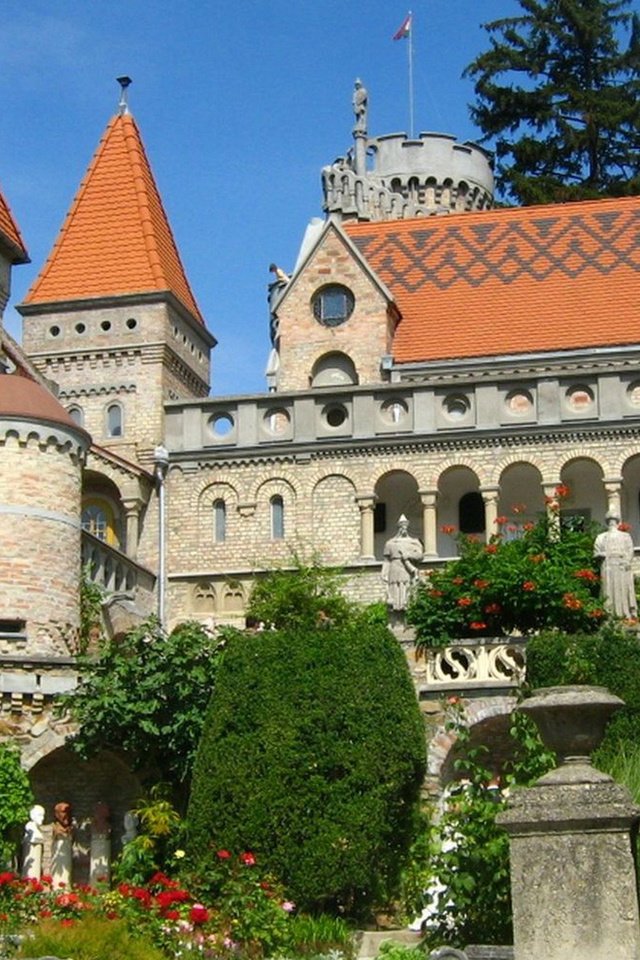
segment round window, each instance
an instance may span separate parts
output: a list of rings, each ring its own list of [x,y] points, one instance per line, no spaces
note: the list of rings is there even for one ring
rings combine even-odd
[[[354,310],[355,302],[353,293],[345,286],[338,284],[330,284],[321,288],[313,295],[311,303],[314,315],[317,321],[328,328],[338,326],[348,320]]]
[[[223,438],[228,436],[234,428],[234,421],[230,414],[223,413],[223,414],[214,415],[209,421],[209,425],[212,432],[216,438]]]
[[[404,400],[398,399],[391,399],[384,402],[381,407],[382,418],[389,424],[397,424],[401,422],[406,418],[408,410],[407,405]]]
[[[342,426],[348,418],[348,413],[345,407],[339,404],[335,404],[325,408],[325,418],[328,425],[333,428],[337,428]]]
[[[531,395],[528,391],[520,390],[516,390],[508,394],[506,398],[506,405],[509,412],[515,416],[524,417],[532,413],[533,409],[533,400]]]
[[[280,435],[284,433],[288,430],[290,423],[290,418],[287,410],[280,408],[271,408],[265,415],[264,420],[265,426],[268,432],[274,435]]]
[[[591,390],[585,386],[579,385],[571,388],[567,392],[567,401],[570,408],[576,412],[582,412],[588,410],[593,403],[594,396]]]
[[[444,402],[444,411],[449,418],[454,420],[463,419],[469,411],[470,405],[468,398],[462,395],[449,395]]]

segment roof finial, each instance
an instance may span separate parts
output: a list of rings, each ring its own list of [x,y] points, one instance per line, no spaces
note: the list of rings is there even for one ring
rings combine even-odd
[[[132,82],[131,78],[127,76],[121,76],[116,78],[121,87],[121,94],[118,106],[119,114],[120,116],[127,115],[129,112],[127,100],[127,89]]]

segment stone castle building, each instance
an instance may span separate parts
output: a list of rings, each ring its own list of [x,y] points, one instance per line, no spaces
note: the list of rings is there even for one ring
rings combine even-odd
[[[326,219],[311,221],[290,275],[278,270],[269,290],[271,350],[265,392],[235,397],[209,397],[210,355],[215,343],[187,280],[135,121],[125,107],[109,122],[51,252],[19,309],[23,317],[22,349],[3,330],[0,387],[0,651],[4,731],[17,735],[41,797],[49,803],[62,786],[80,807],[107,795],[117,813],[124,811],[137,784],[120,759],[108,753],[95,761],[95,786],[89,790],[63,746],[68,727],[50,713],[55,694],[72,686],[81,567],[106,589],[105,618],[112,633],[156,609],[169,627],[185,619],[242,624],[252,584],[264,571],[302,554],[343,569],[352,595],[367,601],[383,599],[382,549],[404,513],[424,546],[424,570],[446,561],[457,549],[451,529],[491,537],[497,516],[520,504],[520,519],[536,518],[559,482],[571,488],[565,512],[602,523],[609,506],[619,509],[640,543],[640,197],[525,208],[492,209],[493,180],[489,158],[480,147],[439,134],[368,136],[366,107],[356,117],[353,148],[321,173]],[[0,305],[7,302],[11,267],[27,261],[26,248],[4,198],[0,197]],[[500,696],[475,708],[480,721],[505,711],[506,700]],[[485,682],[497,694],[513,685],[498,673]]]

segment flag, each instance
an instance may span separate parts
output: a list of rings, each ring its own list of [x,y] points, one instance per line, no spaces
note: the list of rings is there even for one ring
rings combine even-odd
[[[399,28],[392,38],[394,40],[398,40],[406,38],[410,35],[412,26],[412,14],[413,13],[409,12]]]

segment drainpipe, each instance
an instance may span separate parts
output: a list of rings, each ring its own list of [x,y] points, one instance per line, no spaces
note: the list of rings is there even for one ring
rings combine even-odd
[[[157,614],[160,625],[164,631],[166,624],[166,514],[165,483],[169,462],[169,451],[161,444],[154,449],[155,476],[158,494],[158,577],[157,608]]]

